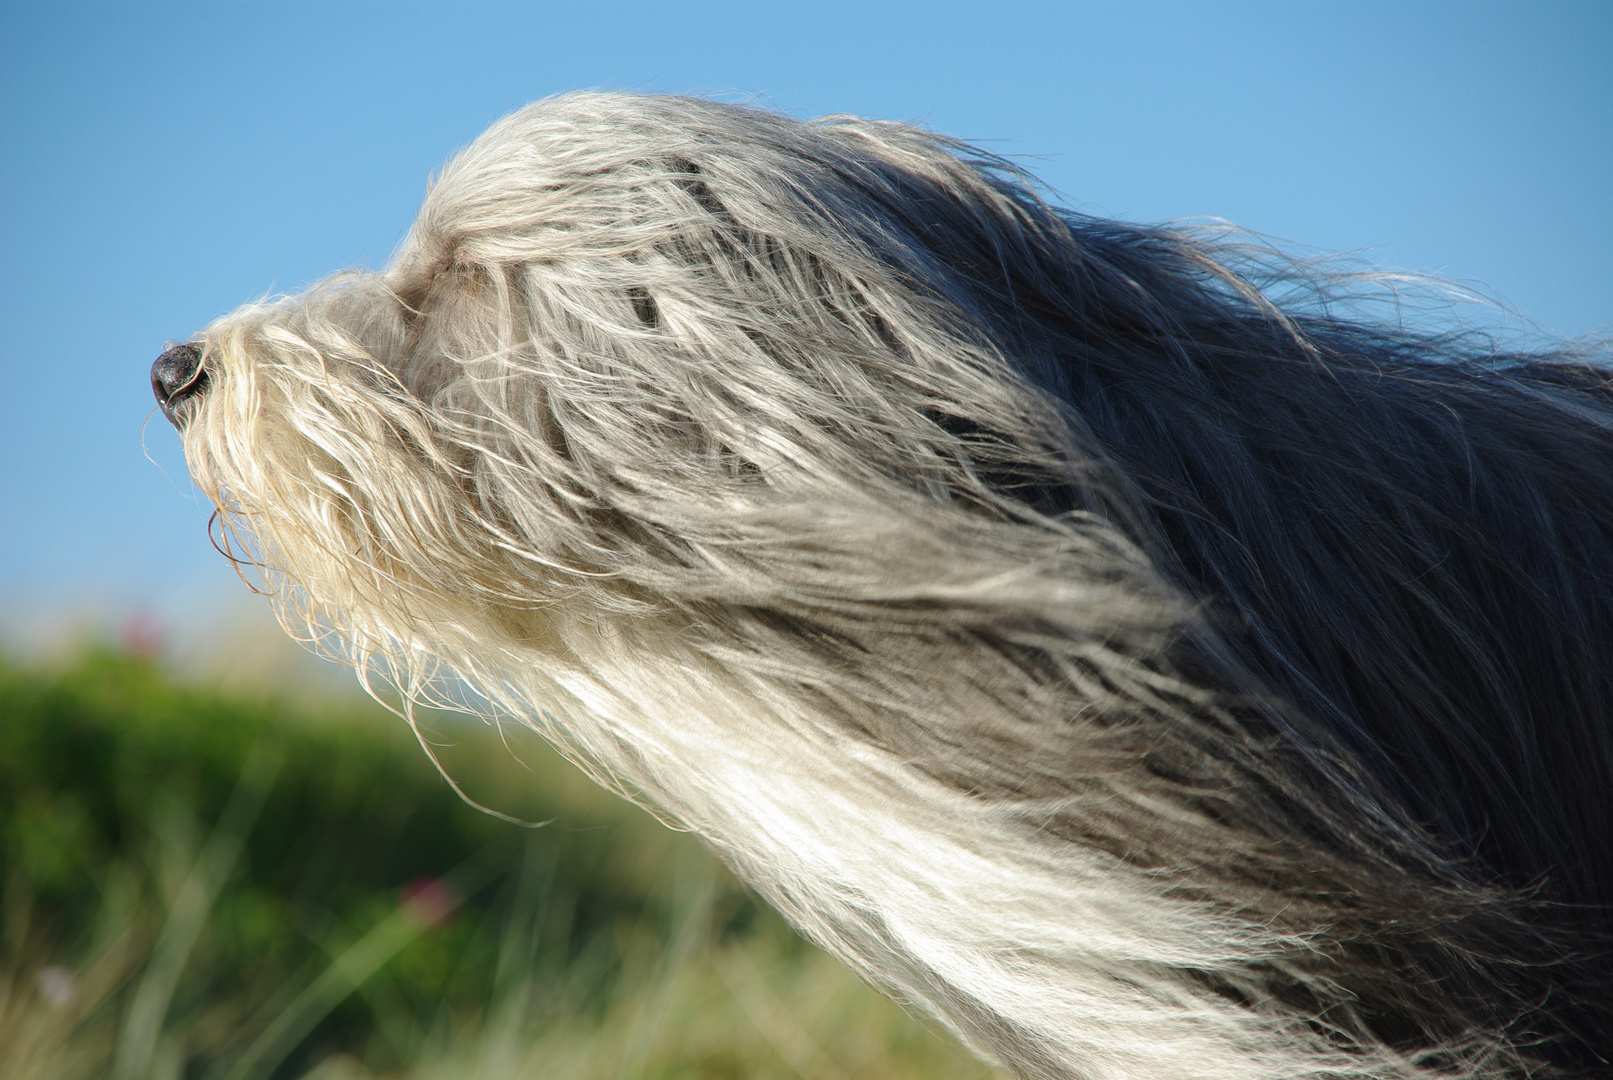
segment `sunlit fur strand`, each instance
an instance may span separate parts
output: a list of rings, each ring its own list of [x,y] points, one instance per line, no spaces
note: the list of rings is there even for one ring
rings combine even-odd
[[[1543,864],[1607,850],[1592,781],[1608,777],[1608,663],[1591,631],[1611,622],[1609,532],[1613,410],[1585,356],[1497,358],[1472,345],[1330,314],[1327,279],[1247,257],[1192,233],[1079,218],[1048,208],[1002,162],[915,128],[838,117],[811,126],[761,111],[689,99],[581,94],[540,103],[504,119],[444,168],[394,263],[231,314],[201,335],[211,387],[185,432],[191,470],[267,568],[292,626],[333,629],[363,671],[377,663],[422,701],[455,675],[477,690],[490,714],[534,725],[602,782],[699,835],[811,938],[1023,1077],[1498,1077],[1587,1067],[1608,969],[1561,944],[1567,901],[1606,913],[1594,870],[1540,880],[1519,852],[1538,845]],[[1505,608],[1519,597],[1531,635],[1554,633],[1591,680],[1562,744],[1501,772],[1529,684],[1506,657]],[[1544,808],[1489,846],[1472,819],[1489,805],[1460,780],[1468,765]],[[1495,687],[1494,715],[1467,719],[1449,683],[1463,673]],[[1583,773],[1552,798],[1527,786],[1537,764],[1568,756]],[[1422,791],[1404,763],[1417,744],[1435,749]],[[1366,675],[1358,688],[1331,651],[1344,650]]]

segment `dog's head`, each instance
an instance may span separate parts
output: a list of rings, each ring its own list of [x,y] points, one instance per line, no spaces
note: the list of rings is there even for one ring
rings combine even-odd
[[[900,601],[997,582],[994,603],[1020,589],[1034,607],[1084,594],[1099,636],[1134,617],[1157,627],[1161,611],[1143,612],[1140,560],[1118,534],[1060,513],[1116,505],[1077,421],[1024,369],[1039,266],[1071,266],[1072,232],[997,163],[914,128],[840,118],[808,125],[758,110],[690,99],[577,94],[533,105],[502,120],[445,167],[390,267],[340,274],[300,295],[246,306],[159,358],[152,380],[166,412],[182,429],[194,479],[222,507],[229,550],[267,565],[313,615],[374,646],[389,637],[419,645],[447,625],[541,639],[556,604],[575,600],[597,617],[716,602],[794,611]]]

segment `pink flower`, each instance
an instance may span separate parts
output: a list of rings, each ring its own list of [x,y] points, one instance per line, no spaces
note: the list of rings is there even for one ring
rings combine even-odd
[[[53,965],[39,970],[36,975],[36,983],[41,994],[51,1005],[59,1007],[71,1001],[76,994],[76,980],[69,970],[61,966]]]
[[[119,629],[119,642],[124,652],[135,659],[149,660],[155,658],[162,649],[166,635],[165,628],[152,613],[141,610],[134,610],[123,619]]]
[[[460,905],[460,899],[450,885],[440,877],[417,878],[405,886],[400,907],[405,918],[423,928],[435,928],[444,925],[453,919]]]

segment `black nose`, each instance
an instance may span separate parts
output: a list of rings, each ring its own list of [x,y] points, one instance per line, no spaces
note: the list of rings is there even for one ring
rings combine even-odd
[[[172,347],[160,355],[151,368],[151,384],[162,411],[176,427],[181,427],[192,404],[209,383],[207,373],[201,362],[201,350],[195,345],[185,344]]]

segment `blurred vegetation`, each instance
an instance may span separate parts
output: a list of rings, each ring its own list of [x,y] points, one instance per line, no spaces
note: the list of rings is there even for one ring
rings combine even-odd
[[[427,732],[447,769],[475,800],[543,826],[525,829],[467,807],[434,770],[405,724],[377,708],[293,706],[264,697],[184,685],[141,657],[95,650],[48,671],[0,663],[0,1074],[11,1080],[359,1080],[372,1077],[479,1078],[988,1078],[991,1074],[950,1041],[930,1033],[792,933],[695,843],[595,788],[532,735],[435,715]]]

